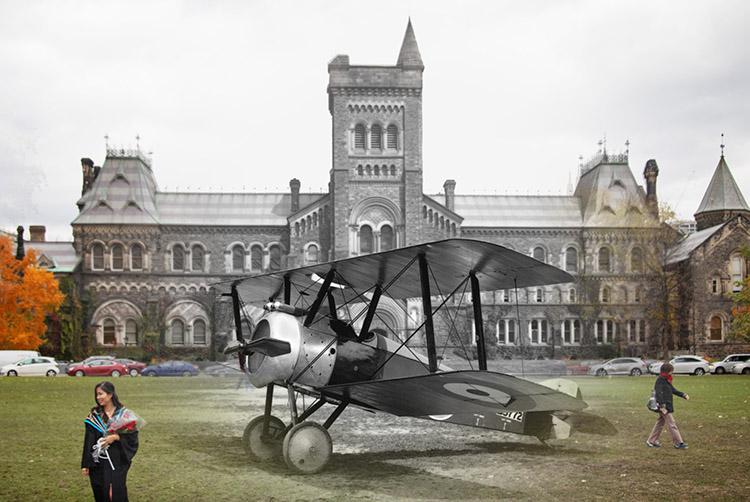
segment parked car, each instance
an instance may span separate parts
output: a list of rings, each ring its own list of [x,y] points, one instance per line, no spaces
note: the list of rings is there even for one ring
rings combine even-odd
[[[714,363],[709,364],[710,373],[718,374],[731,373],[735,365],[750,360],[750,354],[733,354],[725,357],[724,360]]]
[[[183,361],[168,361],[162,363],[148,366],[142,370],[141,375],[144,376],[195,376],[199,372],[198,367],[190,363]]]
[[[56,376],[59,372],[59,368],[52,358],[40,357],[31,357],[23,359],[14,363],[8,364],[0,368],[1,375],[14,376],[30,376],[37,375]]]
[[[747,361],[742,363],[735,364],[732,371],[737,374],[750,375],[750,360]]]
[[[709,364],[707,360],[697,356],[687,355],[689,356],[677,356],[668,362],[673,365],[674,369],[673,373],[702,375],[709,372]],[[650,373],[659,374],[662,362],[655,362],[649,368]]]
[[[0,368],[10,364],[18,362],[23,359],[40,356],[39,351],[15,350],[0,350]]]
[[[68,369],[67,374],[71,376],[98,376],[109,375],[115,377],[128,374],[128,370],[126,366],[111,359],[97,359],[84,363],[72,364]]]
[[[114,360],[124,365],[125,365],[127,369],[130,376],[138,376],[141,372],[147,365],[141,362],[123,358],[119,358]]]
[[[648,372],[648,369],[645,362],[638,358],[618,358],[612,359],[601,364],[593,365],[589,370],[589,374],[598,376],[617,375],[615,374],[638,376]]]

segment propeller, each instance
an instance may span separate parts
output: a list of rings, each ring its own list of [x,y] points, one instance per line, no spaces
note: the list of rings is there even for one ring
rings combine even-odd
[[[275,357],[286,354],[291,353],[291,347],[289,343],[284,341],[268,338],[263,338],[247,342],[231,342],[224,350],[225,354],[239,353],[245,356],[254,353],[259,353],[269,357]]]

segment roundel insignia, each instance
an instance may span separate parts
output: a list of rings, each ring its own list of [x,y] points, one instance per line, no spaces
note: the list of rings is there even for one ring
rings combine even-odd
[[[493,404],[499,404],[505,406],[512,400],[511,396],[506,393],[494,388],[475,384],[457,383],[447,383],[442,386],[451,393],[462,397]]]

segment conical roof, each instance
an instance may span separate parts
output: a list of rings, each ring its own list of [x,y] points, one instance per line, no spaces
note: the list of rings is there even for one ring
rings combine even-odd
[[[424,69],[424,67],[419,50],[410,19],[409,19],[397,62],[397,66],[404,68],[413,68]]]
[[[698,209],[695,214],[697,215],[705,212],[729,210],[743,210],[750,211],[750,209],[734,179],[730,171],[723,155],[722,155],[715,171]]]

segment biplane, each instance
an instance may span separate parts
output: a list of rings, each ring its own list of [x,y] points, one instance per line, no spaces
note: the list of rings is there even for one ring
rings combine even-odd
[[[225,349],[226,354],[238,353],[240,366],[255,387],[266,387],[265,413],[251,420],[244,429],[243,444],[250,458],[262,462],[282,457],[290,469],[304,474],[322,471],[332,456],[332,441],[328,430],[349,405],[367,410],[534,436],[542,440],[568,437],[575,422],[575,415],[587,407],[575,383],[559,379],[543,384],[488,370],[480,292],[573,282],[573,278],[562,270],[492,243],[463,239],[450,239],[234,280],[226,295],[232,298],[236,340]],[[453,298],[471,297],[478,370],[454,371],[439,363],[434,322]],[[387,298],[402,305],[408,301],[421,303],[422,315],[412,330],[389,336],[370,330],[378,314],[378,305]],[[287,388],[290,423],[271,414],[275,385]],[[251,305],[263,305],[262,315],[253,320],[252,332],[248,333]],[[334,407],[322,423],[310,420],[328,404]],[[415,352],[410,343],[418,333],[427,355]],[[314,402],[305,409],[298,409],[297,396],[311,396]],[[349,308],[356,304],[361,307],[355,316]]]

